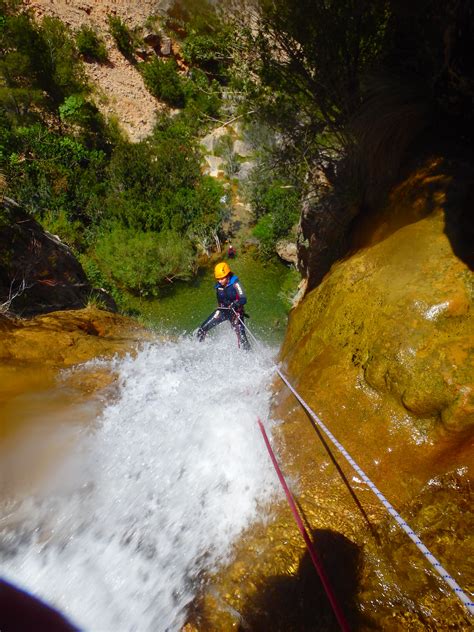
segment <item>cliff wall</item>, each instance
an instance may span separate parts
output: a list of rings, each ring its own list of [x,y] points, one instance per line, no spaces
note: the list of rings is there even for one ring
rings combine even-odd
[[[474,280],[470,264],[467,217],[472,217],[472,166],[433,155],[415,166],[391,193],[386,208],[357,222],[351,253],[333,265],[320,284],[292,311],[281,357],[287,375],[308,403],[466,592],[473,588],[473,576],[469,567],[470,491],[473,467],[472,439],[474,434]],[[462,606],[336,449],[322,441],[320,433],[285,386],[278,379],[274,413],[281,463],[290,481],[309,530],[353,629],[414,630],[467,629],[468,623]],[[283,502],[272,508],[274,520],[247,533],[236,548],[234,563],[218,577],[217,588],[204,597],[198,629],[224,629],[224,618],[233,621],[228,606],[240,614],[250,629],[297,630],[329,630],[338,629],[290,513]]]

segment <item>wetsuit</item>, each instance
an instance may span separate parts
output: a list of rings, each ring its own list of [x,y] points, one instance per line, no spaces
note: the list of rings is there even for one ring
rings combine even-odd
[[[222,286],[219,282],[215,285],[217,300],[219,307],[203,322],[198,331],[198,337],[201,342],[206,335],[208,331],[225,320],[229,321],[237,335],[239,346],[247,350],[250,348],[243,323],[245,317],[243,308],[247,301],[246,296],[237,276],[232,275],[226,286]]]

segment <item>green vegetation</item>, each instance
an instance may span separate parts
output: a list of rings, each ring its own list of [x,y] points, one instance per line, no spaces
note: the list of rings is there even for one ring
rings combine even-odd
[[[79,53],[87,60],[92,60],[101,63],[105,63],[108,57],[104,40],[99,36],[95,30],[87,26],[83,25],[76,34],[76,43]]]
[[[282,184],[277,183],[273,183],[265,190],[258,189],[258,197],[253,197],[254,211],[255,215],[259,218],[252,234],[259,239],[263,253],[269,255],[274,249],[277,241],[289,235],[292,229],[299,219],[300,209],[300,199],[297,191]]]
[[[234,38],[234,30],[226,15],[221,14],[214,4],[206,0],[176,0],[167,11],[167,18],[166,25],[171,34],[180,39],[183,57],[187,64],[194,68],[198,68],[221,82],[225,82],[227,78],[229,69],[234,62],[231,49]]]
[[[179,279],[188,279],[192,276],[194,259],[192,249],[189,244],[176,232],[164,231],[160,233],[146,232],[116,226],[108,232],[101,235],[95,244],[94,259],[102,275],[111,283],[140,296],[156,296],[160,285],[166,280]]]
[[[119,50],[124,56],[127,59],[133,63],[135,60],[134,49],[135,51],[135,45],[134,36],[123,21],[118,16],[109,15],[108,18],[109,30]]]
[[[178,72],[177,65],[174,60],[167,61],[156,58],[151,61],[140,65],[141,70],[146,86],[152,94],[172,107],[179,108],[183,108],[185,104],[185,81]]]
[[[183,108],[181,118],[185,120],[187,125],[196,133],[209,125],[210,120],[219,116],[221,101],[221,89],[218,82],[209,78],[204,72],[193,69],[186,78],[179,70],[175,61],[156,58],[150,61],[139,64],[139,69],[143,76],[146,86],[153,95],[173,108]]]

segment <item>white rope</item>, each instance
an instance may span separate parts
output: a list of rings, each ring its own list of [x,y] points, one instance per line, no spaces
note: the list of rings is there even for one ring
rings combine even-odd
[[[474,603],[462,589],[455,580],[444,568],[438,560],[423,543],[419,537],[412,529],[380,491],[321,420],[318,416],[309,406],[292,385],[276,364],[273,365],[276,372],[302,406],[308,413],[318,426],[364,481],[395,520],[441,577],[450,587],[464,605],[470,614],[474,616]],[[234,312],[255,342],[259,345],[259,342],[247,326],[236,312]]]

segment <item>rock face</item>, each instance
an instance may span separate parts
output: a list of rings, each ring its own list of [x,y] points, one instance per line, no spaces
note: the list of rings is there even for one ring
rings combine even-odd
[[[323,174],[318,172],[313,175],[315,189],[319,192],[317,196],[312,195],[303,201],[297,242],[298,248],[298,268],[302,275],[307,281],[308,292],[319,284],[337,259],[345,255],[349,247],[350,229],[353,221],[359,210],[356,205],[350,207],[345,200],[336,194]]]
[[[472,168],[433,158],[412,171],[392,192],[386,209],[359,222],[351,256],[334,264],[322,283],[308,294],[292,312],[281,356],[286,374],[311,407],[465,591],[472,589],[473,575],[469,566],[470,490],[474,457],[471,448],[474,431],[474,281],[466,244],[460,232],[471,198]],[[293,489],[338,598],[354,630],[469,629],[467,613],[454,594],[440,580],[405,534],[401,532],[370,490],[331,444],[324,446],[319,433],[289,391],[278,381],[274,418],[283,420],[275,431],[282,447],[278,456]],[[338,629],[287,507],[273,506],[274,520],[247,533],[235,549],[235,561],[217,578],[216,587],[203,596],[200,630],[227,630],[236,625],[236,610],[249,629],[296,630],[327,630]]]
[[[82,310],[70,311],[60,311],[26,320],[0,318],[0,365],[4,366],[13,363],[23,366],[27,365],[57,368],[69,367],[97,357],[110,357],[116,354],[124,355],[140,342],[152,339],[152,335],[130,318],[93,308],[87,308]]]
[[[472,383],[474,376],[474,317],[472,312],[473,276],[468,265],[454,254],[452,239],[446,234],[449,221],[448,199],[456,194],[459,203],[463,184],[456,185],[443,169],[443,163],[435,160],[428,163],[392,192],[388,208],[377,218],[368,218],[356,237],[359,249],[352,257],[333,266],[331,272],[321,285],[307,296],[302,306],[292,314],[283,354],[293,373],[307,375],[309,363],[314,367],[321,356],[334,356],[347,373],[351,369],[350,389],[361,380],[374,391],[390,398],[390,402],[412,418],[414,428],[441,428],[452,431],[468,430],[474,422],[474,394]]]
[[[26,316],[58,310],[84,307],[92,299],[98,299],[109,309],[116,309],[114,301],[105,291],[92,288],[81,266],[68,247],[55,236],[43,230],[39,224],[22,210],[14,201],[7,198],[1,203],[0,228],[0,310],[18,315]]]
[[[109,359],[117,355],[134,354],[145,340],[152,340],[154,336],[129,318],[92,308],[80,310],[57,312],[24,320],[8,318],[0,314],[0,477],[2,482],[0,492],[2,499],[15,496],[19,492],[30,495],[35,487],[40,487],[45,475],[73,447],[64,438],[61,428],[79,423],[85,426],[95,423],[107,401],[115,396],[117,375],[110,363],[102,362],[87,363],[92,359]]]

